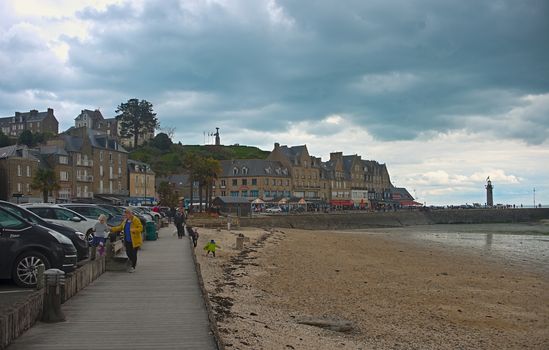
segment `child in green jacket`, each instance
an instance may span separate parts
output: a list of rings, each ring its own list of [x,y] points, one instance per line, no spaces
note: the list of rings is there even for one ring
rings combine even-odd
[[[215,240],[212,239],[212,240],[205,245],[203,249],[206,250],[206,256],[208,256],[210,252],[214,255],[212,256],[215,257],[215,253],[217,246]]]

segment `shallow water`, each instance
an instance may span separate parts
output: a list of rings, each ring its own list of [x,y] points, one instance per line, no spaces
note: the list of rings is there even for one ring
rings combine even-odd
[[[539,271],[549,275],[549,225],[511,224],[493,224],[465,225],[457,224],[455,225],[440,225],[414,226],[393,228],[359,230],[363,233],[389,235],[395,238],[425,243],[429,246],[436,246],[444,248],[454,248],[463,250],[483,256],[490,260],[495,260],[510,266],[521,266]]]

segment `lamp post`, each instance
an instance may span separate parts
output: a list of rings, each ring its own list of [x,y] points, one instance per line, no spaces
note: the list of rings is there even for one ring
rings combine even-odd
[[[536,202],[535,193],[536,191],[534,187],[533,189],[533,200],[534,208],[536,208]]]

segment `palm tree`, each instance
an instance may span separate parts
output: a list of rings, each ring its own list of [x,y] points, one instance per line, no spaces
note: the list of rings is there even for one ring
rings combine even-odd
[[[59,190],[60,186],[59,185],[55,174],[52,169],[42,168],[38,168],[36,173],[31,184],[31,188],[33,189],[42,191],[43,197],[43,202],[47,203],[48,199],[48,193]]]

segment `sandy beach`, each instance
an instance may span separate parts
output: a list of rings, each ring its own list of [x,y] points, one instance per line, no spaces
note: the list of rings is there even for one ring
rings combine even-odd
[[[200,240],[196,251],[203,277],[225,346],[229,349],[533,349],[549,349],[549,276],[545,271],[505,261],[504,257],[485,256],[481,250],[467,249],[402,238],[400,234],[388,234],[379,229],[370,234],[351,231],[342,232],[326,231],[239,229],[232,232],[199,228]],[[202,248],[208,239],[215,239],[220,246],[216,258],[206,257]],[[250,239],[243,251],[235,250],[236,236],[239,232]],[[405,228],[411,231],[419,228]]]

